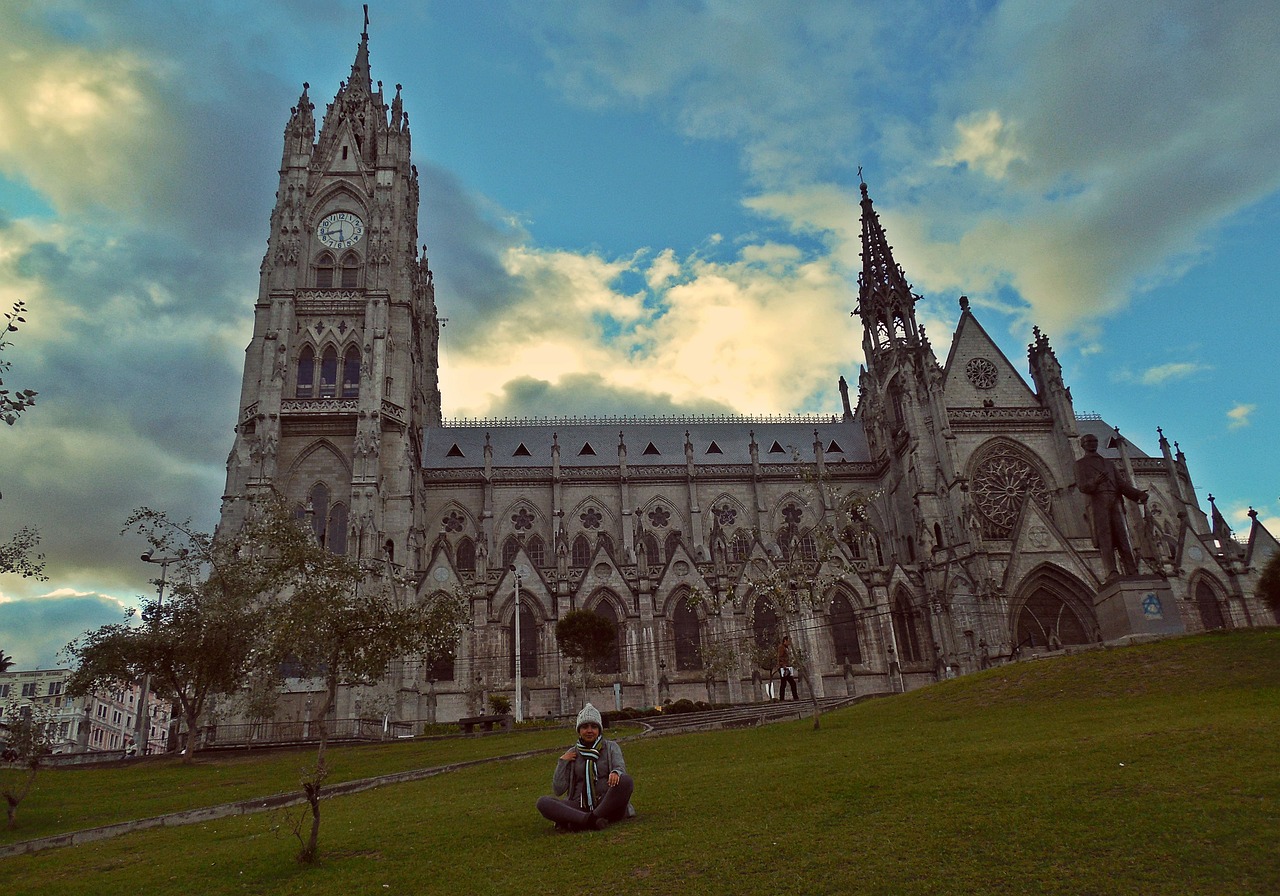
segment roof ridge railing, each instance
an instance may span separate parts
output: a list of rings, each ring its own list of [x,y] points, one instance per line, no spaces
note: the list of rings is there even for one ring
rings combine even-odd
[[[556,425],[649,424],[805,424],[828,424],[841,422],[841,415],[817,413],[790,413],[761,415],[727,414],[620,415],[473,417],[446,418],[441,422],[442,428],[481,426]]]

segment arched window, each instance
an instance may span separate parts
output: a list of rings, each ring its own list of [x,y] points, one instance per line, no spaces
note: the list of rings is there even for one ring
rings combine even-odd
[[[520,653],[522,678],[538,677],[539,671],[538,664],[539,656],[538,651],[539,635],[537,618],[531,609],[522,601],[520,605]],[[512,646],[509,656],[509,673],[514,679],[515,669],[515,647],[514,614],[509,630],[509,642]]]
[[[622,629],[618,616],[611,603],[607,600],[600,600],[596,605],[593,610],[597,615],[613,623],[617,632],[612,652],[597,664],[596,671],[603,674],[615,674],[621,672],[621,654],[620,647],[622,636]]]
[[[518,539],[513,534],[504,541],[502,551],[502,562],[503,568],[510,566],[514,560],[519,550],[520,546]]]
[[[905,593],[899,592],[895,599],[892,612],[892,626],[897,643],[900,663],[917,663],[923,660],[915,619],[915,614]]]
[[[677,549],[682,542],[682,534],[678,531],[672,531],[666,538],[664,544],[664,552],[666,560],[670,560],[674,555]]]
[[[590,544],[585,535],[580,534],[574,538],[572,545],[572,565],[575,567],[586,567],[589,563],[593,552]]]
[[[648,563],[652,566],[661,566],[663,559],[656,537],[651,533],[646,532],[642,538]]]
[[[335,262],[332,254],[326,252],[321,254],[316,263],[316,279],[315,284],[317,288],[325,289],[333,287],[334,283]]]
[[[303,347],[298,360],[295,394],[297,398],[306,399],[314,397],[315,369],[315,355],[311,346],[307,345]]]
[[[296,507],[296,515],[299,521],[306,522],[310,511],[310,526],[318,543],[335,554],[346,554],[348,545],[348,507],[341,502],[330,505],[331,495],[329,488],[322,482],[316,482],[309,492],[307,503]]]
[[[456,642],[447,649],[437,655],[424,655],[423,660],[428,681],[453,681],[455,676],[455,662],[458,646]],[[439,600],[445,597],[444,592],[436,592],[432,599]]]
[[[1202,577],[1195,588],[1195,596],[1199,613],[1203,627],[1207,630],[1221,629],[1227,627],[1213,588]]]
[[[329,490],[325,484],[318,482],[312,488],[308,496],[310,505],[312,529],[318,542],[323,545],[325,541],[330,494]]]
[[[347,505],[340,503],[336,503],[330,508],[326,522],[326,530],[325,545],[334,554],[343,555],[347,554],[348,528],[348,516]]]
[[[322,356],[320,368],[320,379],[319,398],[336,398],[337,385],[338,357],[336,349],[331,345],[325,348]]]
[[[681,671],[692,671],[701,669],[703,665],[700,650],[700,626],[695,612],[687,604],[683,596],[676,598],[676,605],[672,615],[675,646],[676,670]]]
[[[359,349],[354,344],[346,350],[343,362],[342,369],[341,398],[355,398],[359,396],[360,384],[360,369],[361,365]]]
[[[796,532],[792,527],[788,526],[778,531],[777,536],[777,542],[782,554],[783,558],[787,560],[791,560],[793,542],[796,538]]]
[[[476,551],[474,542],[468,537],[463,537],[459,542],[456,549],[456,566],[459,571],[474,572],[476,568]]]
[[[763,597],[758,597],[755,602],[753,613],[753,630],[755,645],[763,661],[762,664],[773,664],[776,649],[781,637],[778,617],[771,603]]]
[[[830,626],[835,660],[837,664],[849,663],[858,665],[862,662],[857,623],[852,605],[845,594],[837,594],[833,600],[829,612]]]
[[[531,563],[536,567],[541,567],[545,565],[546,559],[546,549],[545,544],[539,536],[533,535],[529,539],[525,547],[526,553]]]
[[[750,532],[739,528],[734,534],[729,553],[731,562],[745,562],[749,557],[752,547],[753,542]]]
[[[804,560],[811,562],[816,562],[819,558],[818,546],[815,538],[812,532],[807,532],[798,539],[796,546]]]
[[[342,260],[341,271],[340,275],[341,279],[340,286],[345,289],[353,289],[358,287],[359,283],[359,267],[360,261],[359,256],[353,252],[344,256]]]

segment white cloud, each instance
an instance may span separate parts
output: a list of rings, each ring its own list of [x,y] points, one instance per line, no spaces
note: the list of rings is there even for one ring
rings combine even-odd
[[[1011,129],[997,110],[987,110],[966,115],[955,123],[956,142],[950,149],[946,150],[939,163],[945,165],[964,164],[981,171],[994,180],[1003,179],[1010,165],[1022,159],[1025,155],[1017,146]]]
[[[131,49],[89,50],[69,43],[29,24],[24,15],[6,15],[7,35],[0,58],[0,137],[0,172],[27,182],[61,210],[82,209],[94,205],[140,217],[163,197],[178,174],[174,149],[181,132],[172,126],[158,69]]]
[[[1250,425],[1250,417],[1257,408],[1257,404],[1242,403],[1238,403],[1226,412],[1229,421],[1228,428],[1233,430],[1242,428]]]

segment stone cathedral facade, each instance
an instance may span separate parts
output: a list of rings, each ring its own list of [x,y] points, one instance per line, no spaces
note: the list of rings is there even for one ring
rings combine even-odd
[[[515,614],[519,611],[523,709],[528,717],[576,711],[581,679],[556,647],[554,623],[572,608],[602,613],[619,627],[617,650],[595,679],[609,689],[591,698],[606,705],[645,706],[681,698],[742,702],[768,697],[770,669],[743,652],[729,673],[707,673],[708,646],[741,637],[768,650],[775,621],[767,611],[751,613],[750,573],[799,554],[824,584],[823,600],[792,629],[819,697],[901,690],[1035,653],[1130,638],[1277,622],[1252,592],[1258,569],[1279,545],[1255,519],[1246,543],[1234,539],[1216,508],[1201,509],[1184,455],[1159,434],[1159,453],[1150,457],[1105,421],[1078,413],[1049,339],[1037,330],[1027,353],[1029,381],[990,337],[963,296],[948,357],[940,362],[915,315],[916,295],[892,253],[864,183],[861,189],[863,267],[856,290],[865,359],[854,402],[841,378],[842,407],[811,415],[664,418],[616,417],[454,422],[442,419],[437,373],[439,328],[432,275],[418,235],[419,187],[399,84],[390,100],[370,74],[367,28],[348,78],[318,121],[306,85],[286,124],[276,205],[272,214],[223,505],[222,527],[236,527],[255,493],[274,487],[310,519],[317,537],[332,551],[399,564],[415,575],[421,598],[440,590],[468,593],[472,615],[451,662],[405,657],[380,688],[396,719],[444,721],[479,712],[488,692],[514,694]],[[1086,432],[1151,500],[1127,508],[1140,574],[1107,582],[1072,470]],[[815,535],[826,515],[824,488],[867,496],[865,527],[820,556]],[[716,614],[689,605],[692,591],[732,597]],[[307,683],[292,682],[281,714],[300,717]],[[356,716],[370,693],[341,696],[337,715]]]

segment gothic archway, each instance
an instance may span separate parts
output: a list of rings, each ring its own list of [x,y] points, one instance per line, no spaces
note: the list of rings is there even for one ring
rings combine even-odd
[[[1028,648],[1055,649],[1071,645],[1093,643],[1100,640],[1100,633],[1088,591],[1077,579],[1058,567],[1046,565],[1037,569],[1024,581],[1012,606],[1012,641],[1016,649]]]
[[[623,636],[623,616],[615,605],[617,598],[610,592],[606,590],[597,593],[589,603],[589,610],[599,616],[610,621],[615,627],[617,633],[611,654],[600,661],[595,668],[597,672],[603,674],[616,674],[622,672],[622,654],[621,647]]]
[[[858,621],[850,598],[842,589],[837,591],[831,602],[828,613],[829,627],[833,652],[833,658],[836,664],[848,663],[856,665],[863,663],[860,643]]]
[[[1220,599],[1217,591],[1206,576],[1200,576],[1196,583],[1194,593],[1197,607],[1203,628],[1207,630],[1223,629],[1227,627],[1225,618],[1222,612]]]
[[[673,597],[671,616],[676,670],[680,672],[701,670],[703,664],[701,654],[701,627],[696,612],[688,606],[686,591]]]

